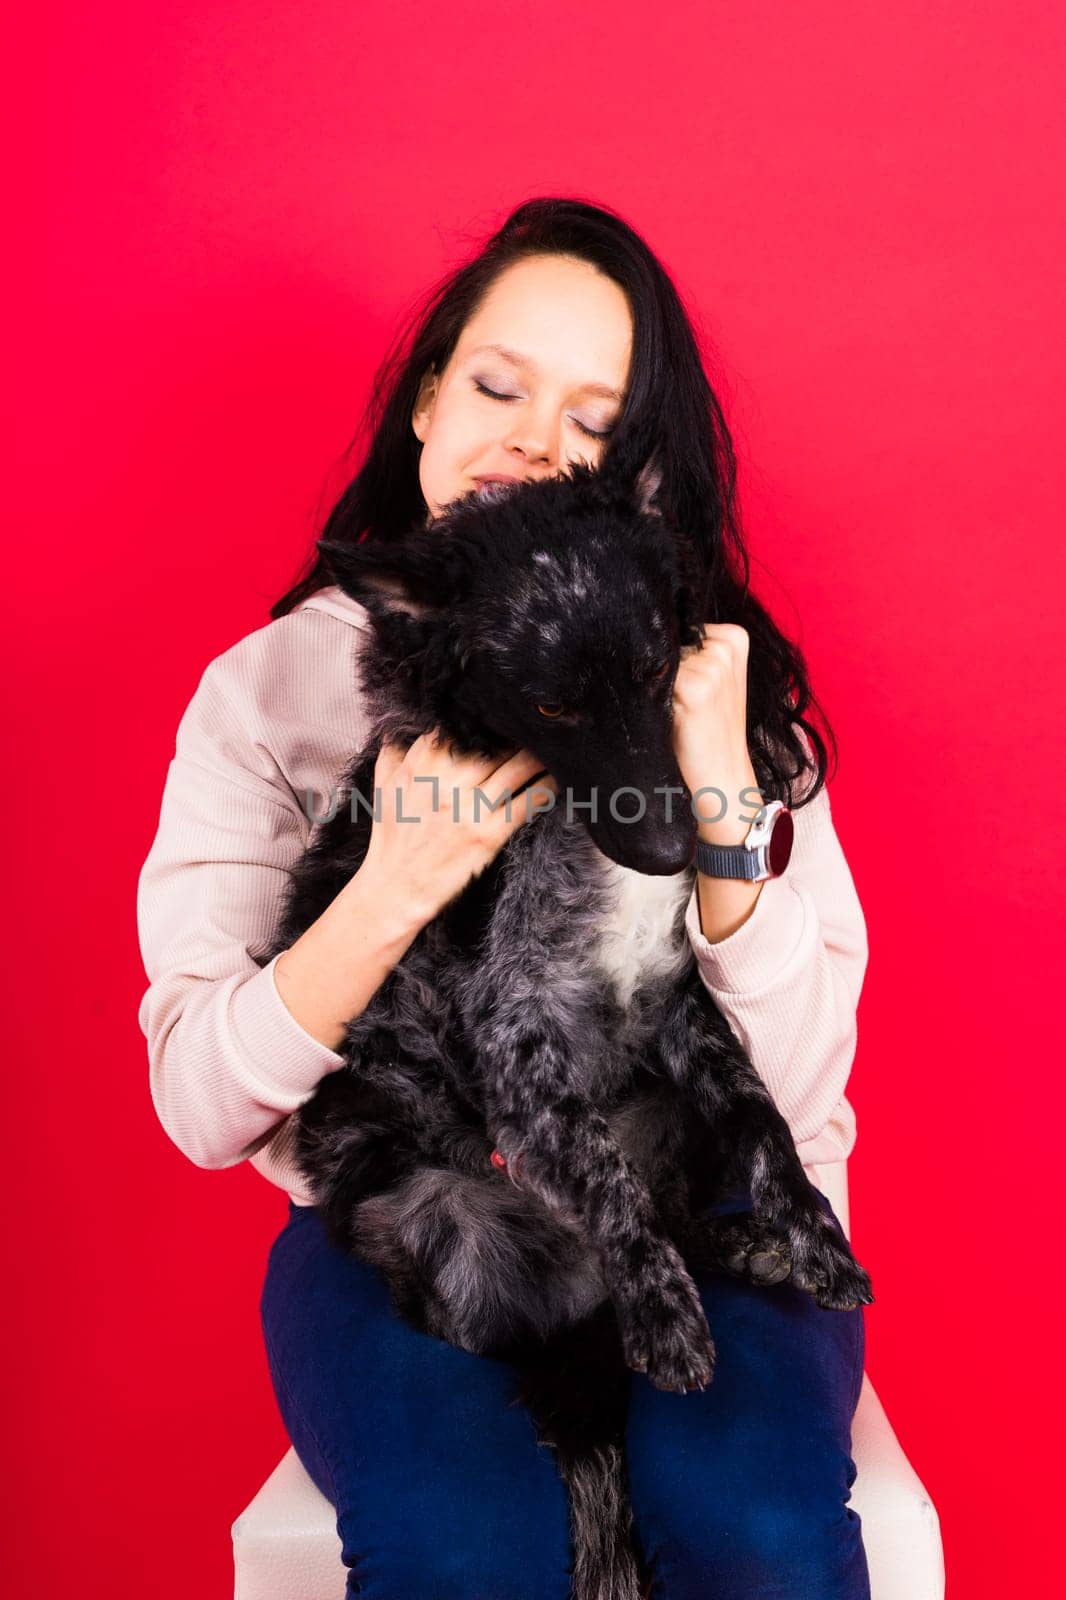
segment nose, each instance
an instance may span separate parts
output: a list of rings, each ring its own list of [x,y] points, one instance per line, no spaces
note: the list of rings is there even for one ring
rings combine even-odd
[[[505,445],[508,455],[521,457],[528,465],[553,470],[559,465],[559,420],[553,420],[546,409],[538,410],[532,406],[521,407],[522,413],[515,421]]]

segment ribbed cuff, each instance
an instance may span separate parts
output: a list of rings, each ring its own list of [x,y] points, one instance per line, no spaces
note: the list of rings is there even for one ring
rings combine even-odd
[[[804,1166],[829,1165],[847,1160],[854,1145],[854,1137],[847,1139],[843,1130],[838,1124],[830,1123],[821,1133],[809,1140],[797,1141],[796,1146],[799,1159]]]
[[[278,990],[274,970],[281,951],[269,963],[235,989],[231,999],[228,1019],[232,1037],[251,1077],[260,1081],[269,1091],[269,1103],[293,1111],[308,1098],[324,1075],[344,1065],[345,1058],[309,1034],[288,1010]]]
[[[722,941],[711,943],[703,934],[699,918],[698,883],[694,882],[685,920],[686,930],[702,973],[711,988],[738,995],[755,993],[771,985],[792,959],[802,940],[806,918],[803,900],[787,875],[765,880],[753,910],[745,922]]]

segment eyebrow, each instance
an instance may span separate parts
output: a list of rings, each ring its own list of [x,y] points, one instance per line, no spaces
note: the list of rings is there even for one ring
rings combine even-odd
[[[477,348],[471,355],[489,353],[494,354],[512,364],[534,372],[539,370],[536,364],[531,358],[500,344],[489,344]],[[580,386],[582,391],[622,403],[624,399],[623,395],[613,388],[597,382],[590,382]]]

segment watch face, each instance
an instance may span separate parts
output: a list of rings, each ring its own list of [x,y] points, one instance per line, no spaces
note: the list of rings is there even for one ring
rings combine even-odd
[[[785,809],[777,814],[767,851],[767,864],[773,876],[778,876],[784,872],[788,865],[793,848],[794,828],[793,818],[789,810]]]

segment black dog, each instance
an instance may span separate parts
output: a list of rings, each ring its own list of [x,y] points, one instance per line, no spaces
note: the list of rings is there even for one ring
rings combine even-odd
[[[274,951],[288,947],[325,909],[363,860],[370,835],[374,759],[386,739],[404,747],[437,726],[459,752],[488,757],[527,747],[560,784],[555,806],[522,825],[490,864],[419,935],[346,1035],[348,1067],[327,1076],[297,1116],[296,1155],[333,1243],[382,1269],[399,1312],[428,1334],[515,1363],[541,1438],[552,1446],[569,1493],[578,1600],[638,1600],[642,1574],[626,1489],[622,1442],[629,1368],[669,1391],[705,1386],[713,1374],[714,1346],[689,1268],[723,1266],[767,1284],[788,1277],[828,1309],[869,1303],[870,1281],[815,1198],[784,1119],[700,980],[683,922],[694,879],[695,823],[672,747],[672,687],[682,650],[699,644],[701,614],[682,541],[671,538],[640,482],[623,484],[579,464],[567,476],[455,501],[433,525],[392,544],[321,545],[341,586],[371,614],[359,665],[374,732],[344,778],[352,800],[319,828],[293,877]],[[753,1213],[714,1222],[700,1213],[734,1185],[751,1192]]]

